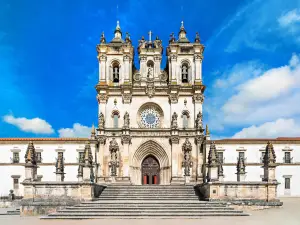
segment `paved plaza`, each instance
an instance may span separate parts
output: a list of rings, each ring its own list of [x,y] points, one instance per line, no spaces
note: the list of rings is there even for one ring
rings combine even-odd
[[[273,209],[253,211],[249,212],[252,216],[244,217],[221,217],[194,219],[144,219],[134,220],[136,219],[124,220],[107,219],[99,220],[51,220],[41,220],[36,217],[3,216],[0,216],[0,224],[3,225],[62,225],[94,225],[98,224],[109,225],[115,225],[119,224],[124,225],[138,225],[136,224],[143,225],[184,225],[200,224],[217,225],[263,225],[267,224],[278,225],[300,225],[300,198],[285,198],[281,199],[284,203],[282,209]],[[0,213],[4,212],[9,209],[0,209]]]

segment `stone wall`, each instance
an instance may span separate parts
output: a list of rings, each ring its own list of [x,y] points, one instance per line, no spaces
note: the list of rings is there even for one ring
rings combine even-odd
[[[202,184],[196,186],[196,189],[199,195],[202,200],[213,201],[228,201],[234,204],[246,204],[250,203],[250,204],[254,203],[258,205],[263,204],[266,202],[280,202],[277,198],[277,190],[276,190],[278,183],[276,182],[210,182]]]
[[[24,198],[21,202],[20,212],[22,216],[26,216],[45,215],[60,209],[77,204],[83,201],[88,201],[93,199],[99,197],[105,186],[87,182],[23,182],[24,188]]]

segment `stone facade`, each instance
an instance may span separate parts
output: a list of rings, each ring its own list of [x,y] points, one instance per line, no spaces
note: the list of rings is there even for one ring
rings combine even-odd
[[[134,64],[134,50],[129,34],[123,35],[119,22],[115,30],[114,38],[108,43],[103,33],[97,46],[97,57],[99,61],[99,79],[96,85],[97,95],[95,96],[98,103],[98,125],[93,127],[89,138],[0,138],[0,171],[4,178],[0,187],[0,195],[7,195],[12,188],[17,196],[27,196],[26,182],[41,182],[41,181],[64,183],[78,181],[79,182],[94,182],[98,184],[126,183],[126,184],[141,185],[143,184],[169,185],[169,184],[199,184],[207,182],[234,182],[238,180],[241,182],[238,188],[249,187],[249,183],[244,184],[242,182],[257,182],[266,179],[265,182],[278,182],[278,196],[300,196],[298,180],[300,179],[300,138],[278,138],[278,139],[228,139],[228,140],[210,140],[208,126],[204,129],[202,114],[205,87],[202,82],[202,61],[204,48],[197,33],[194,41],[187,40],[186,31],[182,22],[177,40],[173,33],[166,49],[167,61],[164,70],[161,69],[163,49],[161,40],[157,37],[153,39],[151,31],[147,40],[142,37],[138,46],[140,69],[137,70]],[[263,162],[262,153],[266,152],[266,147],[269,140],[276,155],[276,163],[267,164]],[[153,165],[146,165],[144,162],[151,157]],[[239,165],[239,172],[237,172],[237,164],[241,155],[243,158]],[[29,142],[34,144],[34,149],[28,149]],[[218,187],[221,192],[226,187],[221,185]],[[46,184],[42,182],[40,185],[47,189]],[[23,182],[24,186],[18,184]]]

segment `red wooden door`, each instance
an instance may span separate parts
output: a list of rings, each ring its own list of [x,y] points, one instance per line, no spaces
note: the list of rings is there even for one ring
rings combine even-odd
[[[159,180],[160,166],[158,161],[154,156],[150,155],[144,159],[142,163],[142,184],[159,184]]]

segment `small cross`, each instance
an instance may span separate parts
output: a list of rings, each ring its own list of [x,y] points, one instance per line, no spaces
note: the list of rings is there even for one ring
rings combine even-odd
[[[151,29],[148,34],[149,34],[149,40],[151,43],[151,36],[152,34]]]

